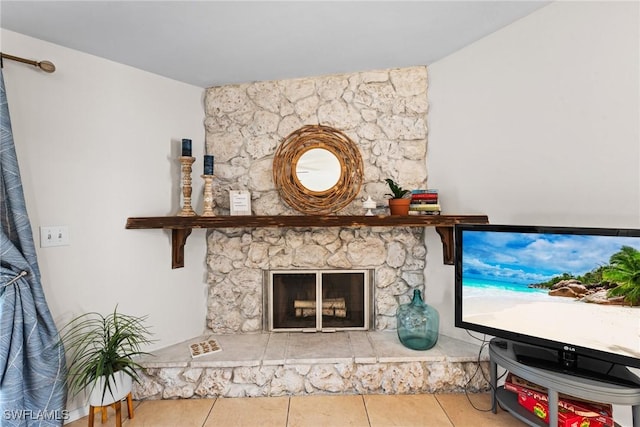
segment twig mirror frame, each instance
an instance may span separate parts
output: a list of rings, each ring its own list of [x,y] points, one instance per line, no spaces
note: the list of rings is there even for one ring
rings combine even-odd
[[[359,193],[363,179],[363,162],[358,146],[344,133],[331,127],[323,125],[307,125],[289,134],[278,147],[274,155],[273,170],[273,179],[282,199],[291,207],[302,213],[319,215],[335,213],[347,206]],[[323,191],[313,191],[302,185],[296,173],[297,164],[302,155],[313,149],[325,149],[336,157],[340,165],[340,177],[332,187]]]

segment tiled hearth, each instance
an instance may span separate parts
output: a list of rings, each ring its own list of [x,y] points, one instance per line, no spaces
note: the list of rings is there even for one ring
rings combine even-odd
[[[183,398],[305,395],[322,394],[404,394],[446,392],[459,392],[465,389],[474,392],[487,390],[488,366],[487,357],[483,355],[481,364],[484,376],[477,370],[478,346],[441,335],[436,346],[430,350],[416,351],[403,347],[394,331],[350,331],[330,333],[269,333],[226,335],[203,335],[158,351],[142,360],[143,367],[142,382],[134,387],[134,399],[160,399]],[[195,358],[190,355],[189,344],[214,337],[220,345],[223,351]]]

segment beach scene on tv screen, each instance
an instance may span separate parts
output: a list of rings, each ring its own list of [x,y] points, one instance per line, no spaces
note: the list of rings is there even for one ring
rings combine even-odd
[[[640,237],[631,237],[567,234],[506,232],[465,230],[462,237],[462,287],[463,321],[489,327],[640,359]]]

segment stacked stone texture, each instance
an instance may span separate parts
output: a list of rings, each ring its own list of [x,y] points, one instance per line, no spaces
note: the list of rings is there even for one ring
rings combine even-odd
[[[392,178],[408,189],[426,187],[426,157],[427,67],[406,68],[278,81],[252,83],[208,88],[205,99],[206,151],[216,156],[214,193],[216,213],[223,216],[229,213],[229,190],[248,190],[251,194],[253,215],[294,215],[299,213],[283,202],[274,185],[272,171],[274,153],[279,143],[292,132],[307,124],[321,124],[333,127],[347,134],[359,148],[364,162],[363,184],[359,195],[345,208],[336,214],[363,215],[362,201],[370,196],[380,204],[376,213],[387,214],[385,195],[389,191],[384,178]],[[375,270],[375,329],[395,328],[394,314],[397,304],[408,301],[414,288],[424,288],[425,248],[422,228],[376,228],[244,229],[217,229],[208,234],[208,281],[209,285],[207,325],[215,333],[255,332],[262,330],[263,272],[272,269],[329,269],[369,268]]]
[[[148,368],[141,375],[141,382],[134,385],[134,397],[138,399],[207,398],[218,397],[265,397],[324,394],[400,394],[470,392],[486,391],[488,386],[484,378],[488,377],[488,362],[482,362],[480,371],[477,362],[428,361],[422,362],[359,364],[355,363],[309,364],[246,366],[223,368]]]
[[[410,228],[364,227],[366,228],[251,229],[215,230],[208,235],[208,277],[209,289],[207,313],[207,325],[215,333],[257,332],[262,330],[263,271],[283,269],[374,269],[375,328],[379,330],[396,328],[395,313],[398,303],[409,302],[409,297],[415,288],[422,289],[426,254],[421,228]]]

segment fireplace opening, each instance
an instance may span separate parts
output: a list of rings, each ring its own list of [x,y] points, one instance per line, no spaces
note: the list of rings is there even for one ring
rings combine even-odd
[[[270,271],[268,281],[268,303],[265,311],[267,318],[265,323],[270,331],[322,331],[345,330],[368,330],[371,323],[370,315],[371,311],[370,270],[296,270],[294,271]]]

